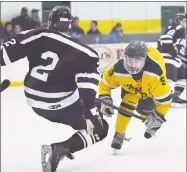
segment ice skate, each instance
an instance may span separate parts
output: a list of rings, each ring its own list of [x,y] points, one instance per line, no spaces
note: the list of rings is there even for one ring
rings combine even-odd
[[[113,147],[114,155],[116,154],[118,150],[120,150],[123,144],[123,142],[124,140],[129,141],[130,141],[131,138],[127,138],[126,139],[125,134],[120,134],[116,132],[113,139],[113,140],[111,144],[112,149]]]
[[[57,168],[60,161],[64,159],[64,157],[67,157],[71,159],[74,159],[74,157],[69,150],[65,145],[66,144],[60,143],[54,143],[56,144],[48,145],[43,145],[41,149],[41,158],[42,168],[43,172],[55,172]]]
[[[178,96],[177,96],[173,97],[173,98],[171,106],[173,108],[181,108],[186,107],[187,103],[187,101],[186,101],[182,99]]]

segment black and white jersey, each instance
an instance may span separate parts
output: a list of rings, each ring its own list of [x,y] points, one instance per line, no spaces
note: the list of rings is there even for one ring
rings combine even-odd
[[[183,61],[184,62],[186,62],[185,50],[186,44],[185,33],[185,29],[180,25],[178,25],[174,23],[175,24],[170,25],[161,36],[158,42],[158,49],[164,57],[168,58],[173,59],[177,57]]]
[[[77,87],[86,90],[91,94],[89,99],[93,102],[95,97],[99,78],[99,75],[97,71],[98,65],[98,55],[96,51],[86,45],[83,44],[78,40],[60,32],[53,31],[46,29],[41,29],[37,30],[33,30],[23,31],[18,35],[10,40],[4,43],[1,47],[0,53],[1,57],[1,65],[3,66],[21,59],[27,57],[29,64],[29,71],[26,76],[24,81],[25,91],[28,103],[30,106],[43,109],[54,110],[60,109],[68,106],[79,99],[79,93]],[[78,82],[75,81],[76,74],[78,78]]]

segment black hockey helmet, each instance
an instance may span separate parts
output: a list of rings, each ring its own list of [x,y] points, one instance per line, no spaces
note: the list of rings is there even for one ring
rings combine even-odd
[[[174,21],[176,24],[180,24],[181,21],[185,18],[187,18],[187,14],[183,13],[177,13],[175,17]]]
[[[72,17],[70,8],[66,6],[55,6],[52,10],[50,14],[49,13],[48,24],[48,28],[52,30],[55,30],[63,32],[67,32],[71,29],[71,25]]]
[[[142,41],[131,41],[127,47],[125,48],[124,57],[124,66],[127,71],[131,74],[136,74],[140,72],[143,68],[145,64],[146,59],[148,51],[146,44]]]

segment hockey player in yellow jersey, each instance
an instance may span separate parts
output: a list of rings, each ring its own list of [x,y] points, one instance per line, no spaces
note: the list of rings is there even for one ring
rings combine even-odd
[[[170,107],[171,101],[171,90],[168,84],[168,81],[166,77],[166,72],[164,59],[157,49],[151,47],[147,47],[143,41],[132,41],[126,48],[124,52],[124,58],[120,60],[114,65],[109,68],[103,73],[102,78],[99,83],[99,98],[109,103],[113,103],[111,96],[111,90],[118,87],[122,87],[123,93],[122,101],[120,107],[132,113],[136,108],[140,100],[145,99],[150,99],[154,100],[155,105],[156,108],[148,113],[142,114],[143,115],[148,115],[146,119],[146,130],[144,136],[146,138],[151,138],[162,125],[165,121],[166,123],[165,117]],[[112,142],[111,147],[115,149],[121,149],[121,147],[125,138],[125,133],[131,119],[131,117],[127,115],[125,116],[119,113],[118,112],[116,123],[116,129],[113,141]],[[101,103],[101,112],[106,116],[111,117],[114,113],[114,109]]]

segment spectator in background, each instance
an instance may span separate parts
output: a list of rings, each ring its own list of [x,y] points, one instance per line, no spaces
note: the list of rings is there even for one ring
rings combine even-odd
[[[0,23],[0,40],[3,40],[4,36],[4,28],[1,22]]]
[[[85,34],[83,30],[83,28],[82,30],[79,26],[79,18],[78,17],[74,17],[72,21],[72,27],[71,25],[72,29],[71,27],[72,33],[72,37],[79,38],[83,37]]]
[[[26,30],[27,30],[31,29],[30,25],[31,21],[31,19],[28,15],[28,9],[25,7],[24,6],[21,10],[21,12],[20,16],[15,17],[17,18],[12,19],[13,28],[15,25],[19,25],[23,31]]]
[[[7,22],[5,23],[4,32],[4,41],[6,41],[12,37],[13,35],[13,30],[12,23],[11,22]]]
[[[88,35],[92,35],[97,36],[102,34],[100,32],[97,28],[98,24],[97,21],[93,20],[91,23],[90,29],[87,33]]]
[[[87,33],[88,36],[90,36],[89,39],[90,37],[91,41],[94,41],[92,42],[98,44],[100,42],[100,38],[101,34],[99,30],[97,28],[98,24],[97,21],[93,20],[91,23],[90,29]]]
[[[37,29],[41,27],[40,19],[39,14],[39,10],[37,9],[33,9],[31,12],[31,21],[30,28],[33,29]]]
[[[0,45],[4,43],[4,39],[0,37]]]
[[[18,35],[22,30],[21,31],[21,26],[17,24],[15,25],[14,26],[14,36]]]
[[[110,43],[120,43],[124,42],[124,38],[123,34],[122,27],[121,23],[117,23],[113,29],[112,30],[112,31],[109,36],[108,41]]]
[[[41,24],[41,28],[44,29],[48,28],[48,22],[43,23]]]

